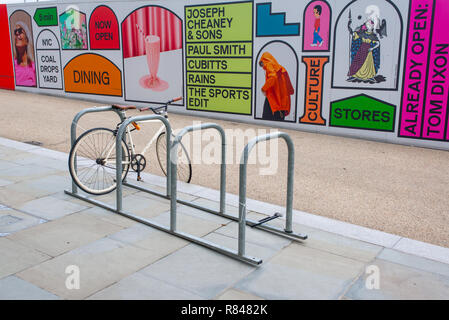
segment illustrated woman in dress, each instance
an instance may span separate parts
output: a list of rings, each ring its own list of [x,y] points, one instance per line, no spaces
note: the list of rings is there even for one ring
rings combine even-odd
[[[371,5],[366,8],[367,20],[354,31],[351,27],[352,22],[351,13],[350,13],[348,25],[348,29],[351,35],[350,60],[350,67],[347,75],[348,77],[347,81],[354,82],[377,83],[385,80],[384,76],[378,76],[378,72],[380,67],[380,39],[386,36],[386,22],[384,19],[381,24],[379,16],[380,12],[377,6]]]

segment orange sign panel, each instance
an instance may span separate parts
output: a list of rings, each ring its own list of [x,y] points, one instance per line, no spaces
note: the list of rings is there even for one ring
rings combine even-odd
[[[328,57],[321,56],[319,57],[303,57],[302,61],[306,66],[306,74],[305,97],[305,106],[304,115],[299,120],[300,123],[305,123],[319,125],[326,125],[326,120],[322,116],[323,81],[324,67],[329,60]]]
[[[115,96],[122,96],[121,71],[110,61],[101,55],[90,53],[86,53],[73,58],[64,68],[65,92],[92,94]]]

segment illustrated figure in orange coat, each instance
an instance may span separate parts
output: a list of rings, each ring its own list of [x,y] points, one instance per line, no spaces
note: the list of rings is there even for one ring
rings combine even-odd
[[[262,119],[267,120],[283,121],[290,113],[291,103],[290,95],[294,94],[294,90],[289,77],[288,73],[284,67],[278,63],[274,57],[268,52],[264,52],[258,64],[265,70],[265,83],[261,90],[262,90],[266,97],[263,112]]]

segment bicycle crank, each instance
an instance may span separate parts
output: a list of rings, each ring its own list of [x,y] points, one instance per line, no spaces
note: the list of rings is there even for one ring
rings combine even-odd
[[[131,162],[131,167],[133,171],[137,172],[137,181],[143,181],[140,175],[141,172],[145,169],[147,161],[146,160],[144,156],[140,154],[137,154],[133,156]]]

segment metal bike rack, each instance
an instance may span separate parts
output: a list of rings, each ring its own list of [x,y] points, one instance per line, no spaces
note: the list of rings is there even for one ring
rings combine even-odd
[[[281,132],[277,132],[275,133],[269,134],[256,137],[250,141],[248,143],[245,147],[240,161],[239,184],[239,234],[238,236],[239,240],[238,251],[239,255],[245,255],[245,245],[246,233],[244,221],[246,221],[246,204],[247,166],[250,151],[257,143],[269,140],[283,138],[287,144],[288,148],[287,200],[286,209],[286,226],[284,230],[278,228],[265,225],[257,225],[255,227],[284,236],[299,240],[306,240],[308,235],[292,233],[292,213],[294,170],[294,146],[292,141],[288,134]]]
[[[254,265],[262,264],[262,260],[245,254],[245,229],[246,225],[279,235],[294,240],[305,240],[308,236],[292,232],[292,213],[294,154],[294,146],[289,136],[282,132],[256,137],[247,144],[242,155],[240,165],[239,208],[238,218],[225,213],[226,183],[226,139],[224,130],[218,124],[208,123],[185,127],[171,142],[172,130],[170,124],[166,118],[159,115],[149,115],[137,116],[126,119],[123,111],[116,109],[110,106],[85,109],[77,114],[72,123],[71,130],[71,136],[72,148],[76,140],[76,127],[79,120],[85,114],[95,112],[113,111],[117,113],[122,121],[116,136],[116,206],[114,207],[78,193],[76,184],[72,181],[72,191],[65,190],[65,193],[141,223],[211,249],[244,262]],[[259,142],[278,138],[282,138],[286,141],[289,153],[288,160],[288,180],[286,226],[284,230],[263,224],[267,219],[256,221],[246,220],[246,182],[247,164],[250,151]],[[220,207],[219,211],[204,207],[188,201],[177,199],[177,151],[183,137],[189,132],[208,129],[215,129],[221,134],[222,146],[220,178]],[[133,122],[145,121],[146,120],[160,120],[165,125],[168,150],[167,155],[167,168],[166,195],[122,181],[122,148],[120,143],[129,124]],[[238,222],[239,226],[238,239],[238,250],[236,251],[223,247],[204,239],[176,230],[177,203],[179,203]],[[169,228],[141,217],[123,211],[122,204],[123,196],[122,189],[123,185],[134,188],[140,191],[147,192],[170,200],[170,224]]]

